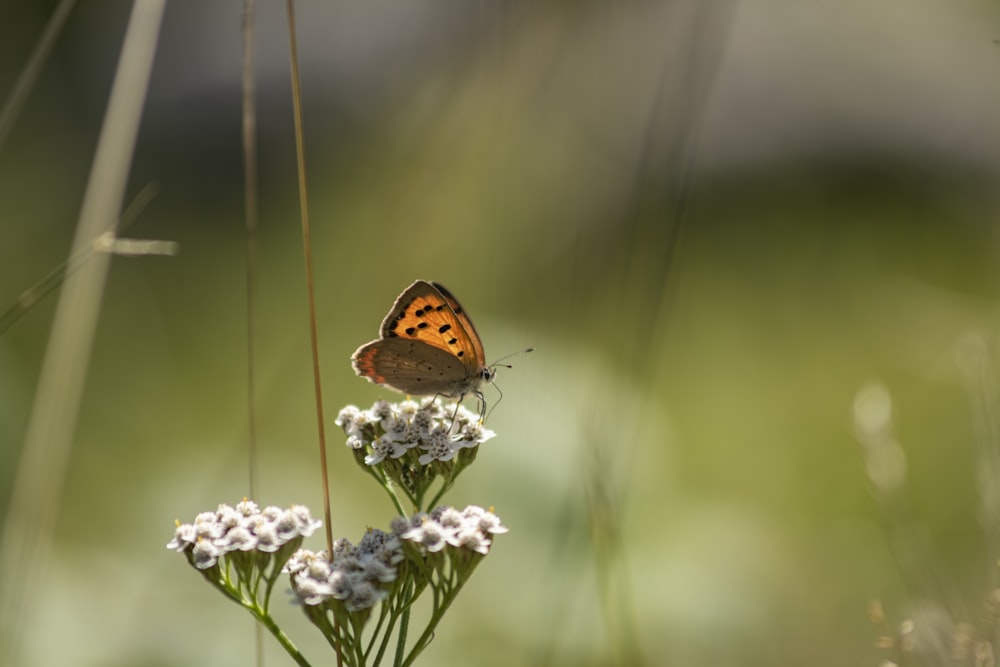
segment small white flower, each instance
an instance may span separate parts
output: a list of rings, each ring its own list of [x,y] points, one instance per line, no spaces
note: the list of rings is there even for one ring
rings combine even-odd
[[[493,431],[488,429],[478,422],[469,422],[463,425],[459,433],[456,437],[456,446],[465,447],[474,447],[491,439],[497,434]]]
[[[336,425],[347,431],[354,426],[354,422],[361,410],[356,406],[352,405],[348,405],[341,409],[335,421]]]
[[[385,436],[395,442],[401,442],[406,440],[409,423],[404,419],[394,415],[382,420],[381,425],[385,433]]]
[[[289,511],[295,519],[297,527],[298,534],[307,537],[311,536],[314,532],[322,526],[322,521],[312,519],[310,511],[308,507],[303,505],[292,505]]]
[[[303,576],[301,573],[294,576],[293,587],[296,594],[303,603],[307,605],[314,606],[322,603],[330,596],[331,592],[329,584],[325,581],[319,581],[307,576]]]
[[[420,521],[424,515],[421,513],[415,514],[412,520],[401,516],[396,516],[391,519],[390,524],[390,529],[395,536],[401,538],[404,533],[414,527],[419,525]]]
[[[490,540],[477,530],[473,529],[467,529],[459,532],[448,542],[454,546],[477,552],[484,555],[488,553],[490,544]]]
[[[401,402],[397,406],[399,416],[405,419],[412,419],[419,409],[420,407],[416,401],[410,400],[405,400]]]
[[[338,567],[333,570],[327,580],[329,588],[329,595],[334,598],[340,600],[347,600],[351,595],[354,589],[352,578],[348,573]]]
[[[468,506],[464,513],[469,520],[474,521],[477,528],[484,534],[500,534],[509,532],[507,528],[501,524],[500,518],[493,513],[485,511],[481,507],[473,506]]]
[[[399,548],[399,538],[392,533],[388,533],[377,528],[373,528],[365,533],[358,545],[358,551],[362,553],[373,554],[378,554],[384,551],[391,551]]]
[[[360,434],[369,426],[374,422],[380,421],[377,419],[372,419],[372,416],[368,412],[360,411],[357,414],[349,427],[344,430],[350,435],[355,434]]]
[[[247,517],[255,515],[260,512],[258,505],[254,502],[245,498],[244,500],[237,504],[235,510]]]
[[[216,545],[222,552],[239,551],[249,551],[254,549],[257,545],[257,538],[247,529],[243,527],[237,527],[228,531],[225,536],[214,541]]]
[[[397,570],[375,557],[371,557],[363,561],[364,567],[364,575],[366,579],[373,580],[384,583],[392,582],[397,578]]]
[[[394,442],[386,435],[382,435],[375,440],[372,444],[372,453],[365,456],[364,462],[368,465],[374,465],[381,462],[392,453]]]
[[[208,539],[199,539],[195,544],[192,552],[192,556],[195,566],[199,569],[207,569],[215,565],[218,558],[221,554],[220,550]]]
[[[197,532],[194,525],[190,524],[180,524],[176,527],[174,538],[165,546],[169,549],[182,552],[195,543],[197,538]]]
[[[372,421],[381,421],[392,415],[392,407],[390,403],[384,399],[380,399],[374,403],[369,412],[372,419]]]
[[[468,505],[462,512],[463,518],[479,520],[479,518],[488,513],[485,509],[476,505]]]
[[[375,553],[382,549],[383,545],[393,537],[389,534],[376,528],[369,528],[362,537],[357,546],[358,553],[367,554]]]
[[[278,521],[284,511],[283,509],[276,506],[268,506],[259,513],[267,522],[274,522]]]
[[[456,421],[463,425],[468,424],[479,423],[479,415],[467,409],[464,405],[459,405],[456,416]]]
[[[212,511],[208,511],[206,512],[199,512],[195,517],[192,523],[196,526],[203,525],[208,525],[217,522],[217,513]]]
[[[401,544],[397,534],[384,532],[378,529],[370,529],[358,544],[358,552],[362,554],[368,554],[389,564],[394,564],[402,560]]]
[[[391,455],[391,458],[396,459],[400,458],[410,450],[418,446],[420,442],[420,436],[412,426],[408,426],[405,434],[402,440],[393,443]]]
[[[407,540],[421,545],[429,552],[433,553],[442,550],[446,545],[445,535],[441,525],[427,517],[420,525],[409,529],[401,535],[401,539]]]
[[[310,561],[315,559],[316,555],[308,549],[298,549],[286,562],[282,569],[283,573],[295,574],[304,570],[308,567]]]
[[[354,547],[350,541],[346,538],[339,538],[333,541],[333,546],[334,560],[337,560],[354,552]]]
[[[302,602],[312,606],[322,603],[332,596],[333,589],[330,583],[331,569],[324,550],[316,554],[307,550],[298,550],[286,564],[282,571],[292,573],[292,588]]]
[[[446,527],[460,527],[463,522],[463,514],[453,507],[442,505],[433,509],[430,514],[431,518]]]
[[[283,510],[279,516],[275,520],[271,522],[280,541],[285,543],[299,536],[299,524],[294,514],[291,510]]]
[[[225,528],[217,521],[215,513],[209,512],[198,513],[195,519],[194,525],[198,538],[203,538],[213,540],[223,535]]]
[[[352,612],[370,608],[387,596],[387,592],[376,587],[370,583],[365,581],[355,582],[351,594],[345,602],[345,608],[350,612]]]
[[[257,548],[260,552],[273,553],[279,549],[285,541],[280,538],[277,531],[274,523],[268,522],[261,520],[254,528],[253,532],[258,541]]]
[[[425,436],[430,434],[434,429],[436,422],[432,414],[427,411],[421,410],[414,414],[411,421],[411,425],[420,436]]]
[[[331,572],[330,564],[325,558],[314,557],[306,563],[305,572],[310,578],[318,580],[325,581],[330,578]]]
[[[426,439],[424,444],[420,445],[421,448],[427,450],[426,454],[420,456],[418,460],[421,465],[428,465],[432,460],[445,461],[449,461],[454,457],[455,453],[452,443],[447,433],[444,429],[438,428]]]
[[[346,442],[347,446],[352,449],[357,450],[362,449],[365,445],[365,441],[362,436],[357,434],[353,434],[348,437]]]
[[[379,559],[386,564],[393,567],[406,559],[402,549],[402,544],[396,540],[394,548],[385,550],[379,555]]]
[[[228,505],[219,505],[216,515],[216,521],[223,530],[227,531],[237,527],[245,525],[246,517],[240,512],[234,508]]]

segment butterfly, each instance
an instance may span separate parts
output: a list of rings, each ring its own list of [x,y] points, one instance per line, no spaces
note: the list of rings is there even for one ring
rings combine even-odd
[[[483,346],[472,322],[456,298],[440,283],[416,280],[399,295],[382,322],[378,339],[361,346],[352,356],[352,365],[356,373],[372,382],[411,395],[439,395],[460,400],[470,394],[476,396],[485,412],[485,400],[480,388],[494,379],[494,366],[486,364]]]

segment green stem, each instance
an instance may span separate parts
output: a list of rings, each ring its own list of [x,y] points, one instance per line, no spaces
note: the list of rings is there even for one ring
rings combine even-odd
[[[386,491],[397,512],[402,516],[407,516],[397,495],[391,480],[384,474],[379,466],[373,466],[363,465],[364,470],[379,482],[379,483]]]
[[[387,603],[381,604],[379,615],[367,646],[364,652],[364,656],[366,660],[370,655],[375,645],[377,639],[381,633],[382,628],[389,613],[391,602],[387,600]],[[387,632],[391,631],[391,625]]]
[[[389,621],[382,636],[378,652],[372,664],[376,665],[380,664],[387,649],[397,620],[400,616],[401,611],[407,610],[419,594],[415,589],[412,575],[407,575],[405,580],[401,582],[392,597],[389,606]],[[372,639],[373,644],[378,634],[377,630]],[[397,656],[397,665],[398,661],[401,656]]]
[[[396,640],[396,657],[391,664],[400,665],[403,658],[403,653],[406,649],[406,633],[410,626],[410,607],[413,602],[413,579],[405,583],[400,593],[399,599],[403,601],[403,612],[399,617],[399,636]]]
[[[270,576],[266,578],[265,589],[263,601],[263,608],[268,611],[269,608],[269,604],[274,586],[278,580],[278,575],[282,574],[280,570],[275,564],[275,569],[274,576]]]
[[[465,582],[461,581],[449,592],[439,609],[435,604],[435,611],[426,628],[415,644],[409,655],[403,663],[395,663],[403,667],[407,667],[412,664],[417,657],[429,643],[438,624],[451,604],[456,598]]]
[[[311,667],[311,665],[299,651],[291,641],[281,630],[271,617],[259,606],[249,601],[243,601],[242,604],[259,622],[267,628],[279,643],[300,667]]]
[[[388,646],[395,625],[396,615],[394,611],[389,618],[389,622],[386,626],[381,642],[379,642],[379,649],[372,664],[377,665],[381,664],[382,659]],[[378,631],[372,637],[372,644],[366,654],[366,659],[373,647],[374,649],[374,643],[378,636]]]
[[[415,493],[411,499],[417,511],[424,511],[423,502],[423,497],[426,492],[428,487],[422,484],[415,492]]]
[[[429,511],[436,507],[438,503],[443,496],[452,486],[454,479],[450,480],[446,480],[443,484],[442,487],[432,500],[431,503],[429,503],[424,511]]]
[[[399,499],[391,485],[386,485],[384,487],[389,495],[394,507],[400,516],[407,516],[407,514],[399,500]]]
[[[409,621],[410,617],[410,605],[407,604],[400,617],[400,621],[399,632],[397,640],[396,653],[394,661],[394,665],[401,665],[405,647]]]
[[[352,646],[355,660],[355,664],[359,667],[364,667],[366,663],[362,647],[362,636],[364,621],[360,620],[356,620],[352,618],[352,631],[353,637]]]
[[[231,600],[239,604],[243,604],[244,599],[239,592],[231,583],[225,571],[221,567],[217,567],[213,570],[203,571],[199,570],[205,580]],[[212,575],[218,574],[217,578]]]

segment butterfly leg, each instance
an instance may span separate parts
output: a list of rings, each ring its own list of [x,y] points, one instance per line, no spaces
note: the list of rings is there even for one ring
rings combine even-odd
[[[455,430],[455,425],[457,418],[458,411],[464,397],[464,393],[463,395],[459,397],[455,404],[455,409],[452,418],[451,425],[449,429],[449,434]]]
[[[497,384],[492,384],[498,393],[498,397],[495,403],[490,408],[488,412],[486,410],[486,402],[482,392],[476,392],[478,398],[481,403],[481,423],[484,423],[486,419],[500,403],[503,398],[503,392]]]
[[[460,406],[465,395],[463,393],[456,401],[454,410],[449,428],[449,434],[454,431],[454,427],[457,420],[457,416],[459,407]],[[439,399],[446,399],[451,398],[444,394],[438,393],[427,399],[426,406],[431,404]]]
[[[479,409],[479,423],[483,424],[487,416],[487,404],[485,397],[481,391],[477,390],[471,393],[473,393],[477,400]]]

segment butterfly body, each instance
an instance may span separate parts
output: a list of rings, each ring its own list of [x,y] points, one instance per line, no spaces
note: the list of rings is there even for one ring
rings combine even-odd
[[[379,338],[360,347],[352,356],[352,365],[356,373],[372,382],[411,395],[439,395],[460,400],[470,393],[482,399],[481,386],[493,380],[494,372],[486,363],[482,343],[471,321],[453,295],[439,283],[417,280],[403,291],[396,300],[381,324]]]

